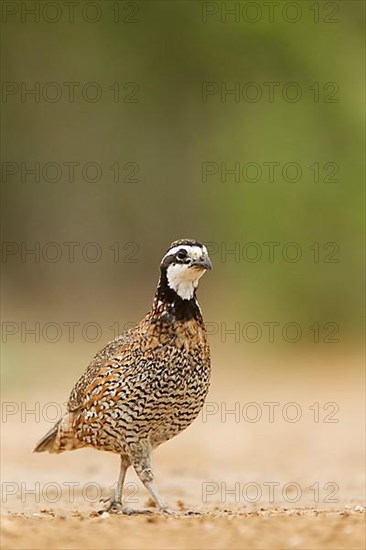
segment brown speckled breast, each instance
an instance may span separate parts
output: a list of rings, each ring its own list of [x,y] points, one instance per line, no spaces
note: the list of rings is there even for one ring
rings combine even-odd
[[[210,374],[210,357],[205,328],[201,317],[179,322],[169,311],[162,309],[151,313],[135,328],[109,343],[94,359],[87,370],[77,383],[70,397],[68,408],[74,412],[73,430],[77,439],[87,445],[122,454],[129,454],[131,442],[147,438],[152,448],[173,437],[189,426],[200,412],[209,388]]]

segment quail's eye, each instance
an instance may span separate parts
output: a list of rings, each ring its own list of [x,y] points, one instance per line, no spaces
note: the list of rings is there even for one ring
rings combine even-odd
[[[184,249],[180,249],[182,250],[179,250],[177,254],[177,258],[181,260],[185,259],[187,256],[187,251]]]

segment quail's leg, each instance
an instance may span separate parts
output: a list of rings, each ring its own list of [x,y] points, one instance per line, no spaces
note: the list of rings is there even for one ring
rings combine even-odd
[[[116,489],[111,497],[107,500],[108,504],[106,508],[99,513],[107,512],[112,510],[116,510],[118,507],[122,507],[122,494],[124,482],[128,466],[121,457],[120,471]]]
[[[122,495],[125,478],[127,470],[130,465],[130,463],[126,461],[124,457],[121,457],[121,462],[119,478],[117,484],[116,488],[112,495],[110,499],[107,500],[108,504],[105,509],[99,511],[100,515],[106,512],[120,512],[127,515],[140,514],[152,513],[151,511],[145,510],[137,510],[129,508],[123,505],[122,500]]]
[[[149,492],[160,511],[169,514],[175,514],[175,511],[169,508],[166,502],[160,495],[154,483],[154,477],[151,466],[150,453],[149,445],[141,443],[141,445],[137,452],[134,453],[134,461],[133,466],[139,478]]]
[[[105,509],[100,511],[99,513],[118,511],[128,515],[135,513],[139,512],[134,510],[127,507],[123,506],[122,501],[122,495],[125,478],[127,470],[130,465],[129,463],[125,461],[123,457],[121,457],[121,463],[119,477],[116,488],[112,496],[108,501],[108,505]]]
[[[139,478],[152,497],[161,512],[171,515],[176,515],[181,513],[170,508],[168,506],[165,500],[160,495],[154,483],[154,477],[151,466],[150,453],[151,447],[147,441],[140,441],[139,443],[134,445],[132,456],[133,456],[133,466]],[[183,513],[183,515],[201,515],[201,513],[193,510],[189,510]]]

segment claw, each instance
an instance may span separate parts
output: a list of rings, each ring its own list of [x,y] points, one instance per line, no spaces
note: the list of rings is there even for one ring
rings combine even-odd
[[[177,514],[180,513],[175,510],[168,507],[164,507],[160,509],[160,513],[166,515],[179,515]]]

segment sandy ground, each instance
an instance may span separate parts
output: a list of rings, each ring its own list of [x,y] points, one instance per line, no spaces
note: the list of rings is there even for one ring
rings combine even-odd
[[[101,497],[107,497],[118,476],[118,457],[90,449],[57,455],[30,453],[35,442],[51,425],[50,419],[57,414],[57,403],[62,403],[70,387],[51,390],[47,393],[32,390],[8,393],[3,404],[2,429],[2,549],[15,549],[184,548],[277,549],[365,549],[364,417],[360,405],[363,400],[362,378],[357,373],[347,377],[341,368],[327,375],[294,368],[281,377],[267,377],[261,372],[244,377],[240,371],[231,370],[227,377],[215,377],[205,411],[188,430],[156,451],[154,457],[156,482],[162,494],[179,513],[175,516],[163,517],[158,514],[126,516],[114,514],[98,515]],[[128,476],[125,497],[127,506],[139,509],[151,506],[148,496],[131,470]],[[200,511],[202,515],[184,515],[186,510]],[[273,403],[273,415],[267,403]]]
[[[70,549],[91,548],[95,549],[116,548],[140,549],[145,548],[157,549],[186,548],[205,549],[209,548],[222,549],[228,548],[235,549],[290,549],[363,549],[365,544],[364,533],[365,523],[360,514],[332,513],[309,511],[287,513],[282,511],[269,512],[225,515],[209,514],[199,518],[162,518],[154,516],[150,518],[111,517],[107,519],[84,517],[50,517],[46,514],[41,518],[13,517],[5,519],[3,525],[3,548],[22,549]]]

